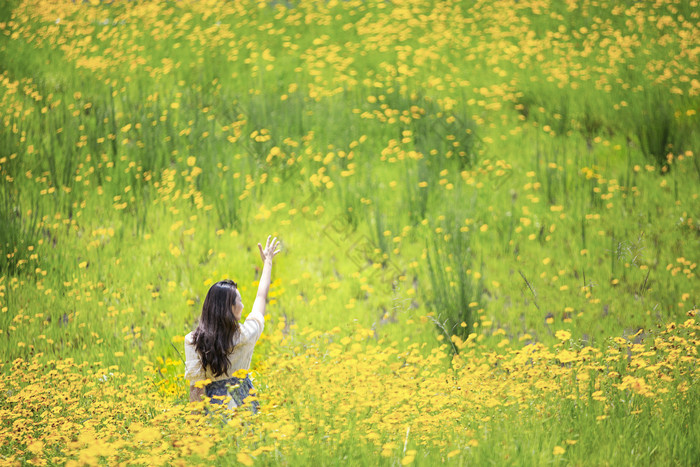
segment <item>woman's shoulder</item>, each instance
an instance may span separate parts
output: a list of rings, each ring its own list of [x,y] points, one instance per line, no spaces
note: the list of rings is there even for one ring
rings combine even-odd
[[[264,327],[264,318],[263,314],[251,312],[246,318],[245,322],[240,326],[239,333],[240,342],[244,343],[253,344],[259,339]]]
[[[190,346],[194,345],[194,339],[193,341],[194,331],[193,331],[189,333],[184,337],[184,341],[185,345],[189,345]]]

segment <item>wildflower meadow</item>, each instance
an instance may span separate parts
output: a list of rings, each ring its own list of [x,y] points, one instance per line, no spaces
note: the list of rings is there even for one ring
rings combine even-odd
[[[7,0],[0,5],[0,465],[436,465],[697,465],[700,458],[699,322],[700,198],[700,6],[698,0],[625,1],[555,0],[99,1]],[[223,277],[237,281],[245,303],[252,304],[261,268],[257,244],[271,234],[280,238],[264,331],[250,366],[261,411],[203,415],[203,403],[189,403],[189,383],[184,379],[183,340],[196,324],[208,288]]]

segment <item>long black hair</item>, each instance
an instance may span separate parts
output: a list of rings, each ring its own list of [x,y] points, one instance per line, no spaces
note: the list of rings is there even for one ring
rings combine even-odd
[[[193,343],[200,357],[203,369],[209,368],[216,378],[224,374],[228,375],[229,363],[228,356],[233,347],[233,339],[239,328],[239,324],[233,314],[233,306],[235,305],[237,284],[230,280],[223,280],[212,285],[205,298],[199,323],[193,335]]]

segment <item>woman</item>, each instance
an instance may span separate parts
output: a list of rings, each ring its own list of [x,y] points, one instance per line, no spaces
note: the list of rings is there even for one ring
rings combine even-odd
[[[269,235],[265,247],[258,243],[263,266],[256,297],[251,311],[242,325],[239,324],[244,306],[236,283],[230,280],[225,280],[215,283],[208,292],[203,305],[198,327],[185,337],[185,378],[190,381],[190,402],[200,401],[204,395],[210,398],[212,403],[222,404],[226,396],[231,396],[227,407],[232,408],[242,405],[244,400],[253,390],[252,382],[247,375],[244,380],[232,375],[237,371],[249,369],[255,345],[264,328],[264,318],[274,256],[281,252],[277,248],[279,244],[276,237],[270,242]],[[195,383],[208,379],[212,381],[205,386]],[[252,405],[253,412],[257,412],[258,403],[254,401]]]

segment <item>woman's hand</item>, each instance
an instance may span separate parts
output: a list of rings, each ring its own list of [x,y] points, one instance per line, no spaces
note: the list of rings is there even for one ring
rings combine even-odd
[[[262,261],[265,263],[267,262],[272,263],[272,258],[276,255],[282,250],[276,249],[280,244],[276,237],[270,242],[270,236],[268,236],[264,249],[259,242],[258,245]]]

